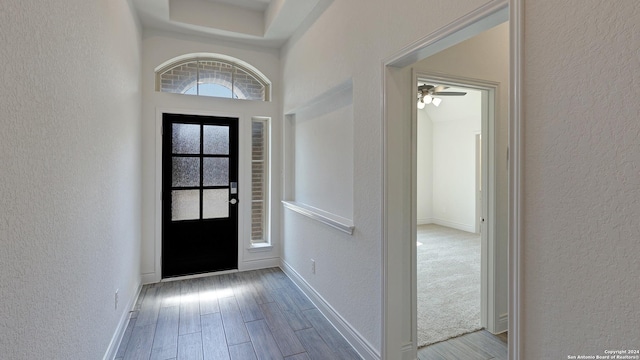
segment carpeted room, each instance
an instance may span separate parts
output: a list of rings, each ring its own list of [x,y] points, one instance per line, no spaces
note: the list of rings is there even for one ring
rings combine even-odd
[[[480,252],[481,246],[480,235],[434,224],[418,225],[417,238],[417,274],[418,282],[417,286],[418,308],[418,346],[422,347],[481,329],[480,318],[480,304],[481,288],[480,270],[481,262]]]

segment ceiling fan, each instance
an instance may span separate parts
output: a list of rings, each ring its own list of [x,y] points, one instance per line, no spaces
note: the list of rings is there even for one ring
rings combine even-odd
[[[466,92],[444,91],[450,87],[442,85],[437,85],[423,84],[418,87],[418,109],[424,109],[425,105],[431,103],[435,105],[435,106],[439,106],[441,102],[441,98],[437,98],[434,96],[462,96],[466,95]]]

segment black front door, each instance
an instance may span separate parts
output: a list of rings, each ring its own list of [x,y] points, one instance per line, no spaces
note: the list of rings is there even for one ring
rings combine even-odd
[[[232,118],[171,114],[163,114],[162,181],[163,196],[162,213],[162,278],[232,269],[237,269],[238,227],[238,185],[238,118]]]

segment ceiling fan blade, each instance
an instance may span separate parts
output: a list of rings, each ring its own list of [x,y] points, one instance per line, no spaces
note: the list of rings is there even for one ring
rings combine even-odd
[[[432,92],[435,93],[437,93],[444,90],[448,88],[449,87],[447,87],[443,85],[439,85],[434,88],[433,88]]]
[[[463,96],[467,94],[466,92],[437,92],[432,95],[436,96]]]

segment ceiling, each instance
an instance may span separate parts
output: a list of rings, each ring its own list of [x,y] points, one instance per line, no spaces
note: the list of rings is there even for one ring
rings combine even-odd
[[[428,105],[424,108],[433,123],[446,122],[451,123],[460,121],[471,122],[477,122],[477,126],[480,126],[480,119],[479,115],[482,111],[482,91],[470,88],[450,86],[443,91],[452,92],[466,92],[465,96],[440,96],[436,95],[434,96],[443,100],[439,106]],[[419,81],[420,86],[426,82]],[[439,85],[431,82],[427,84]]]
[[[331,2],[333,0],[132,0],[144,28],[211,37],[256,45],[271,47],[280,47],[308,18],[317,17],[323,3]]]

